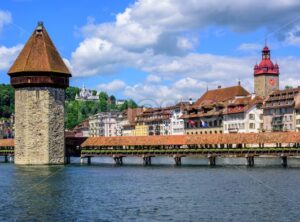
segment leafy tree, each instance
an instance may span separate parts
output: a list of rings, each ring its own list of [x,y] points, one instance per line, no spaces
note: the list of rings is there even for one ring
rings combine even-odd
[[[0,84],[0,118],[9,118],[14,111],[14,90],[10,85]]]
[[[119,108],[120,111],[123,111],[129,108],[137,108],[138,106],[135,101],[134,102],[131,98],[130,100],[126,100]]]
[[[109,97],[110,103],[115,105],[116,103],[116,97],[113,95],[112,95]]]
[[[109,98],[107,93],[103,92],[100,92],[99,97],[99,103],[100,111],[103,112],[108,111],[108,98]]]
[[[67,101],[71,101],[75,100],[76,95],[78,95],[80,91],[81,90],[77,87],[68,87],[66,90],[66,99]]]

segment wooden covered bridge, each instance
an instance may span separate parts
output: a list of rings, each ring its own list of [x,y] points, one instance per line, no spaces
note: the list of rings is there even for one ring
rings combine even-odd
[[[277,157],[282,159],[282,165],[287,166],[287,157],[300,157],[300,132],[280,132],[276,133],[224,134],[189,135],[157,136],[103,137],[78,138],[70,137],[66,137],[66,155],[68,163],[71,156],[80,156],[82,159],[86,158],[90,164],[92,157],[109,156],[115,160],[116,165],[122,165],[124,157],[135,156],[143,158],[144,165],[151,165],[151,158],[157,156],[169,156],[173,157],[176,165],[181,165],[181,157],[192,156],[196,156],[207,157],[210,165],[215,165],[216,161],[216,157],[245,157],[249,166],[254,166],[254,157],[264,156],[265,157]],[[0,140],[0,155],[8,157],[13,156],[14,140]]]

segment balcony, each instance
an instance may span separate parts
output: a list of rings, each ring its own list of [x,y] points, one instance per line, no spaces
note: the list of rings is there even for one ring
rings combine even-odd
[[[237,128],[228,128],[228,132],[231,133],[238,133],[239,129]]]
[[[280,126],[284,125],[283,121],[281,120],[277,121],[272,121],[272,125],[275,126]]]

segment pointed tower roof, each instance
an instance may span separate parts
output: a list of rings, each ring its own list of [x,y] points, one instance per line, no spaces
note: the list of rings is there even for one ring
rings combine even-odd
[[[39,72],[43,72],[60,74],[64,76],[71,76],[71,74],[53,43],[46,30],[42,22],[39,22],[37,27],[25,45],[21,52],[8,72],[9,75],[19,75],[29,72],[34,73]]]
[[[271,55],[269,47],[266,44],[262,51],[262,57],[261,61],[259,65],[256,64],[254,67],[254,73],[255,77],[257,75],[279,75],[279,67],[277,63],[274,65],[271,59]]]

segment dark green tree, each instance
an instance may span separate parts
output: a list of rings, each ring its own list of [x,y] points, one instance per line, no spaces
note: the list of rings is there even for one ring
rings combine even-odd
[[[0,84],[0,118],[9,118],[14,111],[14,90],[10,85]]]
[[[77,87],[68,87],[66,90],[66,99],[67,101],[71,101],[75,100],[76,95],[78,95],[80,91],[81,90]]]
[[[103,92],[100,92],[99,97],[99,103],[100,111],[103,112],[108,111],[108,98],[109,98],[107,93]]]

